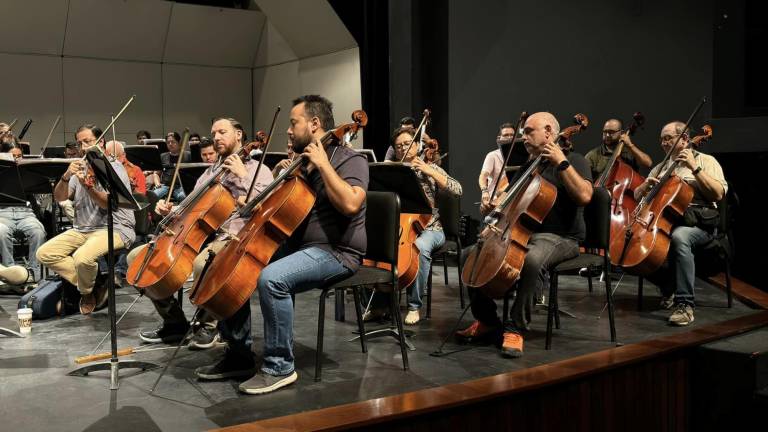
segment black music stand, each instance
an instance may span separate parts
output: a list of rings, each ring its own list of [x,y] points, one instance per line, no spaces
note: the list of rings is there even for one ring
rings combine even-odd
[[[200,154],[200,143],[190,143],[189,146],[188,150],[191,154],[191,162],[194,163],[203,163],[202,158]]]
[[[59,179],[67,170],[71,162],[78,159],[22,159],[18,164],[19,175],[22,185],[23,190],[25,194],[51,194],[53,197],[55,186]],[[58,228],[56,212],[57,203],[52,197],[51,206],[51,228],[54,236],[59,233]]]
[[[127,159],[132,163],[140,167],[144,171],[161,171],[163,168],[160,156],[160,149],[154,145],[132,145],[130,146],[125,146],[124,149]]]
[[[22,141],[18,142],[18,143],[22,149],[22,154],[25,155],[29,155],[31,154],[31,150],[30,143],[28,142],[20,142]]]
[[[288,154],[285,152],[267,152],[264,161],[265,166],[272,170],[279,162],[283,160],[288,159]],[[260,160],[261,154],[260,152],[258,157],[256,158]]]
[[[139,140],[143,143],[140,145],[149,145],[158,147],[160,153],[163,153],[168,151],[167,144],[166,140],[161,138],[159,139],[147,139]]]
[[[377,161],[376,155],[372,149],[355,149],[356,152],[363,154],[367,157],[369,163],[376,163]]]
[[[525,165],[530,156],[524,145],[522,137],[514,140],[514,148],[511,142],[502,144],[500,147],[502,154],[502,159],[507,161],[507,156],[512,150],[512,153],[509,157],[505,170],[505,174],[510,184],[512,183],[512,179],[519,168]]]
[[[108,192],[107,201],[107,217],[108,251],[107,257],[108,269],[107,287],[108,291],[108,310],[111,327],[111,359],[106,362],[97,363],[81,367],[72,371],[67,375],[74,376],[86,376],[91,372],[103,370],[110,370],[110,390],[117,390],[119,386],[118,379],[119,369],[134,368],[145,370],[157,367],[154,363],[131,360],[119,361],[117,353],[117,335],[114,278],[114,244],[113,211],[120,208],[136,211],[142,208],[135,200],[129,188],[122,181],[114,170],[106,156],[99,150],[86,151],[86,157],[100,185]]]
[[[182,163],[179,167],[179,180],[186,195],[189,196],[194,190],[197,181],[204,171],[212,165],[211,163],[197,162],[199,163]]]
[[[44,149],[43,154],[43,158],[65,158],[65,146],[52,146]]]

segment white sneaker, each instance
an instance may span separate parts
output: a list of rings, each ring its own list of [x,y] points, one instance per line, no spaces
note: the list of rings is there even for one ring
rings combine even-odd
[[[409,310],[403,322],[407,325],[413,325],[417,324],[420,320],[419,310]]]

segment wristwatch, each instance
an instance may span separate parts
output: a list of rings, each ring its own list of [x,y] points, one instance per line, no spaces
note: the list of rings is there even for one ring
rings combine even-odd
[[[693,169],[692,173],[694,176],[698,174],[702,171],[702,167],[700,166],[698,166],[694,171]]]
[[[557,167],[557,171],[561,172],[566,170],[571,165],[569,161],[567,160],[563,160]]]

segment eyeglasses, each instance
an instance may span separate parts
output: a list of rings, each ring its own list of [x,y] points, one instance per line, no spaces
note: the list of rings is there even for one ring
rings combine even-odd
[[[93,144],[97,140],[94,138],[90,138],[88,139],[77,141],[77,142],[80,146]]]
[[[661,143],[667,142],[671,142],[672,141],[676,138],[680,136],[680,134],[675,134],[673,135],[666,135],[661,137],[660,140]]]
[[[617,130],[604,130],[603,129],[602,134],[607,135],[612,135],[617,133],[621,131]]]
[[[405,149],[410,146],[413,142],[414,141],[408,141],[397,144],[396,144],[393,146],[397,149]]]

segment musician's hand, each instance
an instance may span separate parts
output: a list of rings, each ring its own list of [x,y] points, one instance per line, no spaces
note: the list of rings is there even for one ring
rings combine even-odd
[[[68,182],[72,176],[76,176],[80,177],[79,174],[82,174],[85,170],[84,161],[78,160],[70,163],[68,168],[62,177],[62,181]]]
[[[291,164],[293,162],[289,159],[284,159],[277,163],[275,168],[278,171],[287,169]]]
[[[173,204],[169,202],[164,200],[159,200],[156,205],[155,210],[155,212],[159,214],[160,215],[164,216],[168,215],[171,212]]]
[[[423,173],[423,174],[434,178],[438,174],[436,170],[430,165],[421,160],[420,158],[416,157],[411,162],[412,167],[418,171]]]
[[[683,149],[677,156],[675,160],[682,164],[684,166],[693,171],[697,168],[697,164],[694,157],[692,150],[688,149]]]
[[[628,133],[624,132],[621,136],[620,135],[619,142],[623,142],[626,147],[631,148],[635,146],[630,137]]]
[[[237,197],[236,203],[238,207],[242,207],[245,206],[246,202],[246,198],[245,195],[244,195]]]
[[[331,166],[326,152],[323,146],[317,140],[313,140],[309,145],[307,145],[302,154],[302,157],[309,160],[315,167],[319,169],[324,167]]]
[[[544,145],[542,153],[542,157],[548,160],[554,166],[558,166],[562,161],[566,160],[566,157],[559,145],[554,142],[549,142]]]
[[[485,191],[482,192],[480,207],[480,213],[484,216],[488,214],[493,207],[491,204],[489,192]]]
[[[235,154],[232,154],[226,158],[223,164],[223,168],[228,170],[237,176],[241,178],[246,178],[248,174],[247,170],[245,166],[239,156]]]

